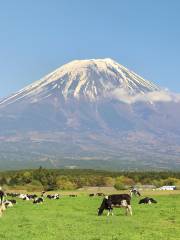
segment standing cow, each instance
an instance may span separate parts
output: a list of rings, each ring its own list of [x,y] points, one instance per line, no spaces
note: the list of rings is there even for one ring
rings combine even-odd
[[[126,216],[129,212],[130,215],[132,215],[132,210],[131,205],[130,203],[131,199],[130,195],[126,194],[113,194],[115,195],[110,195],[105,197],[102,202],[100,207],[98,211],[98,216],[102,215],[102,214],[105,209],[108,210],[108,214],[107,215],[109,216],[110,212],[113,216],[112,210],[113,212],[113,208],[125,208],[126,210]]]
[[[134,196],[141,196],[140,192],[135,188],[132,188],[130,191],[131,198],[134,194]]]

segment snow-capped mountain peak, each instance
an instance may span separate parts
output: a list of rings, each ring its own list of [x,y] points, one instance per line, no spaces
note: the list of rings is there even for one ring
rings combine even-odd
[[[57,97],[58,95],[65,98],[63,99],[74,98],[79,99],[82,97],[84,97],[91,101],[93,101],[99,98],[104,97],[110,96],[114,91],[121,90],[127,94],[125,95],[133,96],[137,94],[144,94],[148,92],[154,91],[158,91],[159,89],[156,85],[149,81],[145,80],[134,72],[129,70],[125,67],[119,64],[115,61],[109,58],[104,59],[76,60],[73,61],[62,66],[38,81],[26,87],[10,97],[3,100],[0,104],[5,103],[9,104],[15,101],[26,98],[31,99],[31,101],[37,101],[46,98],[54,94],[55,93]]]

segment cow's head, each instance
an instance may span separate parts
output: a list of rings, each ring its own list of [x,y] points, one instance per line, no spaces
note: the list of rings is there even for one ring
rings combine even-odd
[[[139,202],[139,204],[143,204],[144,203],[144,199],[141,199]]]
[[[152,198],[150,198],[150,201],[153,203],[157,203],[157,201]]]
[[[137,195],[140,196],[141,196],[140,192],[138,191],[137,190]]]
[[[108,200],[108,196],[106,196],[103,200],[100,207],[98,209],[98,216],[102,215],[102,214],[105,208],[106,209],[110,209],[111,208]]]

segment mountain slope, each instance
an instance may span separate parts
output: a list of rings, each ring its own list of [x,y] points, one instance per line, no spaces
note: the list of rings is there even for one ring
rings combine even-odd
[[[0,101],[0,166],[36,166],[40,164],[44,164],[51,167],[68,166],[110,168],[175,168],[179,167],[180,135],[180,129],[179,125],[180,115],[180,106],[179,101],[174,101],[170,93],[163,90],[151,82],[144,79],[121,65],[110,59],[93,59],[89,60],[79,60],[73,61],[59,68],[38,81],[28,86],[16,93]]]
[[[122,89],[130,95],[134,95],[139,93],[143,93],[160,90],[156,85],[142,78],[133,72],[129,70],[121,65],[110,59],[99,59],[97,60],[94,59],[90,60],[79,60],[73,61],[59,68],[53,72],[49,74],[40,80],[30,85],[9,97],[0,102],[0,105],[13,103],[24,99],[28,99],[33,102],[43,99],[56,94],[60,97],[64,97],[65,99],[73,97],[77,99],[81,97],[85,97],[91,101],[96,100],[100,97],[107,97],[107,93],[109,96],[113,91],[118,89]]]

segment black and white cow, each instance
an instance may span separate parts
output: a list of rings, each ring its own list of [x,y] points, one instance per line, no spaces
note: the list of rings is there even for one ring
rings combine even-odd
[[[133,194],[135,196],[141,196],[140,192],[136,189],[134,188],[130,190],[130,194],[132,198]]]
[[[142,199],[139,201],[139,204],[146,204],[157,203],[157,201],[152,198],[147,197]]]
[[[27,201],[31,200],[30,199],[28,196],[24,196],[24,198],[22,198],[22,200]]]
[[[59,194],[55,193],[56,194],[51,194],[47,195],[47,198],[52,199],[59,199],[60,198]]]
[[[96,194],[93,193],[89,194],[89,197],[94,197],[95,195]]]
[[[8,199],[7,201],[11,202],[12,204],[16,204],[18,202],[14,199]]]
[[[27,194],[27,197],[32,200],[33,200],[38,197],[37,196],[36,194]]]
[[[126,216],[129,212],[130,215],[132,215],[131,200],[131,198],[129,194],[113,194],[115,195],[110,195],[105,197],[102,202],[100,207],[98,211],[98,216],[102,215],[102,214],[104,210],[108,210],[108,214],[107,214],[109,217],[110,212],[113,216],[112,210],[113,212],[113,208],[125,208],[126,210]]]
[[[13,205],[11,201],[7,200],[6,200],[2,203],[4,204],[6,208],[11,207],[13,207]]]
[[[37,197],[39,198],[34,199],[33,204],[36,204],[43,203],[44,199],[41,197]]]

